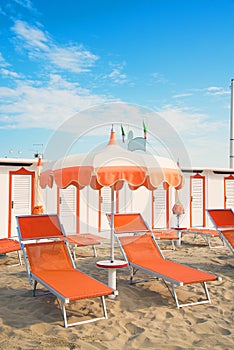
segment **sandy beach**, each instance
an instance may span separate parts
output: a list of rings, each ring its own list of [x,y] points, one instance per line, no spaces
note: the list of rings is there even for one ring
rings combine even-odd
[[[174,251],[166,250],[163,254],[168,258],[210,272],[218,274],[222,277],[222,281],[208,283],[211,300],[211,304],[207,304],[177,309],[169,292],[161,281],[152,281],[129,286],[128,281],[129,276],[128,267],[117,271],[117,287],[120,295],[114,300],[106,298],[108,319],[88,324],[64,329],[62,317],[56,298],[51,295],[45,295],[34,298],[25,271],[25,266],[7,266],[17,262],[16,254],[12,253],[0,258],[0,267],[1,271],[0,282],[0,348],[5,350],[22,349],[56,349],[60,350],[77,349],[87,350],[98,349],[102,350],[107,349],[117,350],[122,349],[213,349],[228,350],[234,348],[234,308],[233,303],[234,285],[233,280],[234,272],[234,257],[226,247],[209,249],[202,239],[198,238],[193,242],[192,236],[188,235],[183,239],[183,244]],[[96,261],[108,258],[109,246],[105,243],[97,248],[98,257],[93,258],[91,247],[76,248],[77,256],[76,265],[81,270],[107,284],[107,271],[96,267]],[[71,304],[71,309],[80,317],[91,312],[100,312],[99,299],[95,300],[84,300]],[[190,286],[179,290],[178,295],[181,299],[194,296],[194,291],[198,291],[198,298],[201,291],[199,286]],[[117,247],[115,253],[117,258],[121,258],[120,252]]]

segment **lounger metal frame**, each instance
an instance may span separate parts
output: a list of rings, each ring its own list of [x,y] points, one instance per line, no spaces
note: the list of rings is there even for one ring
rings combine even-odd
[[[91,246],[93,251],[93,256],[97,258],[97,254],[96,245],[101,245],[101,242],[97,240],[101,238],[99,237],[96,238],[95,235],[87,233],[81,234],[83,233],[79,233],[79,234],[72,235],[67,235],[68,242],[72,252],[73,257],[74,261],[78,259],[76,255],[76,247],[80,247]],[[84,240],[84,244],[80,244],[73,241],[73,237],[75,236],[79,236],[80,239],[84,238]],[[85,242],[87,239],[91,242],[85,243]]]
[[[167,250],[175,250],[175,242],[180,242],[180,238],[178,233],[176,239],[171,239],[161,238],[159,232],[157,235],[157,232],[158,228],[155,228],[152,230],[151,231],[155,237],[159,242],[162,241],[170,241],[171,243],[172,248],[170,249],[162,249],[166,251]],[[168,229],[162,229],[164,228],[158,230],[165,230],[165,231]]]
[[[73,243],[69,243],[70,248],[72,252],[73,258],[75,260],[77,260],[78,259],[76,255],[76,248],[78,245]],[[92,245],[93,255],[93,257],[97,257],[97,253],[95,245]]]
[[[28,260],[26,249],[26,245],[33,242],[36,246],[36,244],[46,240],[45,245],[49,241],[61,241],[61,238],[66,247],[73,267],[76,271],[76,266],[72,257],[71,250],[70,252],[68,241],[67,243],[65,232],[63,226],[60,221],[58,216],[54,214],[49,216],[54,216],[58,217],[58,221],[60,225],[61,231],[61,237],[55,236],[51,236],[47,238],[45,237],[28,239],[28,238],[24,240],[21,235],[19,224],[19,216],[16,217],[18,233],[21,247],[23,254],[24,259],[27,273],[30,285],[33,285],[33,296],[36,297],[36,292],[37,284],[39,283],[47,289],[51,294],[55,295],[61,308],[61,310],[64,322],[64,327],[67,328],[73,326],[89,323],[109,318],[107,317],[107,312],[104,296],[100,296],[103,315],[102,317],[97,317],[78,322],[68,323],[67,317],[67,313],[65,305],[71,301],[63,295],[59,293],[55,290],[48,284],[36,275],[31,272]],[[21,216],[22,217],[29,217],[29,215]]]
[[[231,209],[207,209],[207,213],[208,213],[211,220],[211,221],[216,228],[218,232],[220,235],[220,237],[230,250],[234,255],[234,250],[232,246],[228,240],[226,238],[222,232],[222,230],[228,229],[232,230],[233,229],[234,231],[234,225],[228,226],[218,226],[217,224],[212,217],[209,212],[213,210],[218,211],[224,211],[222,210],[231,211],[233,214],[233,218],[234,216],[233,210]]]
[[[20,250],[17,250],[17,253],[19,261],[18,263],[10,265],[11,266],[22,266],[22,263],[21,254]]]
[[[181,234],[193,234],[194,236],[193,240],[195,240],[196,236],[198,235],[202,237],[208,245],[210,249],[213,248],[219,248],[224,246],[225,245],[224,241],[220,235],[218,237],[214,235],[211,233],[203,233],[201,228],[196,231],[195,230],[197,228],[192,228],[193,230],[190,230],[189,228],[187,229],[181,230]],[[222,242],[224,244],[220,245],[212,246],[211,243],[210,238],[219,238]],[[208,230],[207,228],[206,230]]]
[[[133,282],[133,278],[137,271],[140,270],[145,272],[151,275],[155,276],[156,279],[162,279],[163,283],[165,284],[172,296],[176,304],[176,308],[181,308],[186,306],[190,306],[202,304],[210,303],[211,301],[209,293],[206,282],[200,282],[200,283],[204,290],[204,293],[206,297],[206,299],[194,302],[180,304],[179,302],[175,286],[180,286],[180,287],[184,286],[184,283],[167,277],[167,276],[160,274],[136,264],[132,263],[129,261],[122,245],[119,238],[119,235],[116,234],[116,239],[119,245],[121,251],[124,258],[128,263],[129,268],[130,272],[130,284],[132,284],[140,282],[149,281],[147,280],[138,280],[135,282]],[[163,259],[165,259],[153,234],[151,234],[151,236],[155,244]],[[221,281],[221,277],[217,276],[217,280]],[[180,265],[186,266],[187,265],[179,264]],[[199,285],[199,282],[195,283]],[[169,282],[171,286],[168,285]]]
[[[70,302],[69,298],[65,298],[62,294],[59,293],[37,276],[32,273],[30,273],[31,284],[33,284],[33,296],[36,297],[36,292],[37,284],[39,283],[46,288],[49,292],[57,297],[58,303],[60,305],[63,318],[64,322],[64,327],[66,328],[78,325],[94,322],[108,318],[107,313],[104,296],[100,296],[103,313],[103,317],[96,317],[92,319],[85,320],[72,323],[68,323],[67,318],[66,304],[70,303]]]

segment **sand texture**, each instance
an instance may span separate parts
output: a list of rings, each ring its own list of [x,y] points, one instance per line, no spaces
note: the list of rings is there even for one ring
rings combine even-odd
[[[208,283],[211,300],[211,304],[193,306],[177,309],[169,291],[161,281],[153,281],[129,285],[129,274],[128,267],[117,271],[117,284],[119,295],[114,301],[106,297],[106,303],[109,319],[65,329],[59,306],[55,297],[50,294],[32,297],[32,291],[25,272],[25,266],[7,266],[18,261],[16,254],[12,253],[0,258],[0,348],[5,350],[22,349],[54,349],[61,350],[76,349],[89,350],[98,349],[102,350],[109,349],[114,350],[127,349],[211,349],[230,350],[234,348],[234,307],[233,303],[234,289],[234,257],[226,247],[209,249],[201,237],[194,241],[188,235],[181,246],[177,247],[175,251],[167,250],[163,254],[168,258],[210,272],[220,275],[223,280]],[[81,270],[107,284],[107,271],[96,267],[96,261],[108,258],[109,250],[107,243],[97,247],[98,257],[93,258],[91,247],[76,248],[77,258],[76,265]],[[100,304],[99,299],[77,301],[68,305],[68,316],[71,310],[77,319],[93,313],[100,316]],[[200,286],[194,285],[177,289],[180,300],[195,300],[201,296],[202,291]],[[121,258],[118,247],[115,252],[117,258]],[[137,277],[147,277],[140,272]]]

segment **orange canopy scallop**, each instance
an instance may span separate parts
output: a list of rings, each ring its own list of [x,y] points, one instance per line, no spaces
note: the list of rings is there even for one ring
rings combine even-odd
[[[112,131],[109,143],[102,149],[95,152],[91,152],[87,155],[81,154],[67,156],[55,162],[52,168],[46,171],[41,174],[41,185],[43,188],[47,185],[51,187],[53,182],[51,176],[59,188],[65,188],[72,184],[80,188],[90,185],[93,189],[99,189],[105,186],[114,186],[115,190],[121,188],[124,182],[128,182],[130,189],[136,189],[141,186],[145,186],[150,190],[155,190],[162,182],[165,187],[171,186],[177,189],[183,186],[183,176],[181,171],[175,162],[168,158],[157,157],[147,153],[131,152],[121,147],[116,143],[114,130]]]

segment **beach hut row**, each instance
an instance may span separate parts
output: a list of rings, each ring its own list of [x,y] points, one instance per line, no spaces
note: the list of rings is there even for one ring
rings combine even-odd
[[[89,187],[81,189],[71,185],[64,189],[60,189],[55,185],[51,188],[47,187],[42,190],[43,205],[46,213],[59,214],[66,233],[103,233],[108,232],[109,226],[106,216],[111,210],[111,191],[109,187],[104,187],[99,190],[94,190]],[[234,208],[234,169],[202,168],[182,168],[185,180],[184,186],[179,192],[179,197],[185,211],[180,217],[179,223],[180,227],[213,227],[206,213],[206,209],[224,208]],[[0,193],[1,197],[0,206],[0,238],[13,237],[17,236],[15,216],[31,214],[35,204],[35,182],[38,160],[34,159],[10,158],[0,158]],[[115,191],[115,211],[121,213],[140,212],[152,228],[176,227],[178,223],[177,217],[173,214],[172,210],[175,200],[176,191],[173,187],[165,190],[162,184],[155,190],[151,191],[144,187],[131,191],[126,184],[120,191]]]

